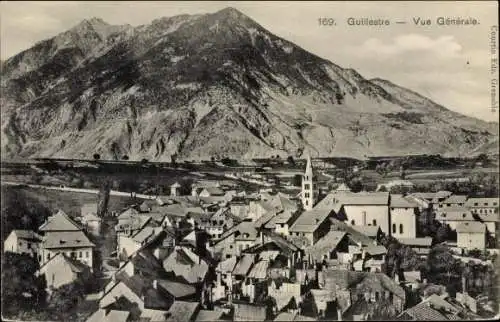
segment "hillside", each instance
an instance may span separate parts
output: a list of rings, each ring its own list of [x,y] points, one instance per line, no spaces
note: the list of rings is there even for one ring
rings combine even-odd
[[[151,24],[139,26],[112,26],[97,18],[86,20],[53,38],[45,40],[5,61],[2,67],[1,91],[2,117],[2,158],[46,157],[89,158],[96,152],[104,158],[119,159],[125,154],[134,160],[143,159],[168,161],[173,154],[180,159],[208,159],[212,156],[243,158],[300,155],[307,151],[314,156],[344,156],[361,158],[366,155],[436,154],[456,155],[493,147],[490,143],[498,139],[497,125],[454,113],[418,94],[384,80],[367,80],[354,70],[342,68],[270,33],[256,22],[234,9],[228,8],[215,13],[203,15],[184,15],[154,20]]]

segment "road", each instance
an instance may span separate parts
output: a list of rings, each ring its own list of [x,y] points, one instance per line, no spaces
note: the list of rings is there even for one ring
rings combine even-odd
[[[73,188],[62,186],[50,186],[31,184],[27,184],[16,182],[2,181],[1,183],[2,185],[17,186],[24,186],[37,189],[55,190],[60,191],[81,193],[98,194],[100,190],[94,189]],[[110,193],[111,196],[120,196],[127,197],[131,196],[131,192],[125,192],[121,191],[111,190]],[[135,198],[154,200],[158,197],[155,195],[138,194],[134,193]]]

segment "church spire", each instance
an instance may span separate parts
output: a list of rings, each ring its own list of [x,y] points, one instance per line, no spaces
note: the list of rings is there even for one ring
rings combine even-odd
[[[302,182],[302,203],[305,210],[311,210],[314,205],[316,200],[316,196],[314,178],[314,174],[310,154],[307,157],[306,167]]]

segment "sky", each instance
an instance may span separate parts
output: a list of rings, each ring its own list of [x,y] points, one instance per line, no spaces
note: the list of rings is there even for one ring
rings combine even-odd
[[[4,60],[32,46],[38,41],[52,37],[87,18],[98,17],[110,24],[129,24],[133,26],[151,23],[154,19],[182,14],[211,13],[230,6],[239,10],[273,33],[295,43],[301,47],[344,68],[353,68],[366,78],[383,78],[415,91],[454,111],[486,120],[498,122],[498,110],[491,112],[492,80],[491,65],[492,56],[490,46],[493,26],[498,24],[498,5],[497,1],[451,2],[381,2],[233,2],[229,1],[183,2],[128,1],[58,2],[38,1],[34,2],[2,1],[0,5],[0,58]],[[463,18],[475,18],[480,24],[463,26],[437,26],[436,17]],[[392,23],[388,26],[349,26],[346,20],[351,17],[355,18],[388,19]],[[419,17],[423,20],[430,19],[433,25],[417,26],[413,21]],[[335,26],[320,25],[319,18],[335,19]],[[498,30],[495,35],[498,53]],[[406,21],[406,24],[396,24],[395,21]]]

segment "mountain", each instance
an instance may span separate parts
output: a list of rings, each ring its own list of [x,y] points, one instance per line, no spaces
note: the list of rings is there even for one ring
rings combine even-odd
[[[130,159],[169,160],[173,154],[180,159],[207,159],[212,156],[244,158],[293,155],[300,156],[306,151],[315,156],[335,156],[394,155],[422,153],[464,156],[485,146],[489,149],[498,137],[497,125],[457,114],[416,93],[381,79],[367,80],[354,70],[340,67],[272,34],[250,18],[231,7],[214,13],[202,15],[184,15],[154,20],[151,24],[135,27],[110,25],[98,18],[86,20],[67,31],[43,41],[3,62],[1,83],[2,129],[2,158],[51,157],[91,158],[94,153],[100,153],[102,158],[120,158],[127,154]]]

